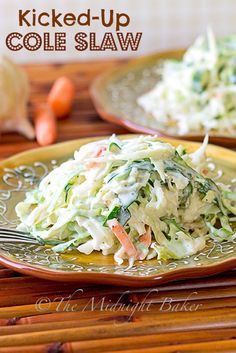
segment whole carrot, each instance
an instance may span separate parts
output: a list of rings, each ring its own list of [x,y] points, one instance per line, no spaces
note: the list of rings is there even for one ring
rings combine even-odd
[[[59,118],[59,119],[64,117],[70,113],[73,102],[75,95],[75,87],[73,83],[69,78],[65,77],[59,77],[54,83],[49,93],[48,98],[48,102],[57,118]]]
[[[57,137],[57,127],[56,118],[51,108],[48,104],[44,104],[36,106],[35,113],[35,130],[37,142],[42,146],[45,146],[51,144],[55,142]]]

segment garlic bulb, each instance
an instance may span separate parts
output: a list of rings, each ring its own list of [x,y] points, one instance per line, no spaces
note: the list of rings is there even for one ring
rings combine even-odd
[[[14,63],[8,58],[1,55],[0,58],[0,132],[9,131],[17,131],[25,136],[30,139],[33,139],[35,135],[34,130],[31,124],[28,119],[27,115],[27,103],[29,92],[29,84],[26,75],[21,68]]]

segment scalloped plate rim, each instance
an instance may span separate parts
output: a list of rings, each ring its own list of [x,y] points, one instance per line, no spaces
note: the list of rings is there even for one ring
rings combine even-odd
[[[130,276],[118,274],[104,273],[93,271],[94,272],[58,271],[42,268],[39,266],[33,266],[20,261],[14,261],[0,254],[0,263],[8,268],[23,274],[28,275],[47,280],[63,282],[74,282],[81,281],[81,283],[86,283],[120,285],[138,287],[153,286],[179,280],[184,280],[192,278],[202,278],[212,276],[234,268],[236,265],[236,257],[213,264],[207,265],[200,267],[191,267],[183,269],[177,269],[169,270],[169,272],[161,273],[157,275],[152,275],[143,277],[141,276]]]
[[[73,282],[80,281],[84,283],[94,283],[131,286],[137,287],[152,286],[176,280],[191,278],[207,277],[233,268],[236,266],[236,256],[225,260],[216,260],[214,264],[211,264],[199,266],[191,266],[186,268],[172,269],[167,272],[160,272],[159,274],[143,276],[119,274],[117,273],[104,273],[96,271],[90,272],[65,271],[59,270],[48,269],[44,267],[29,264],[20,260],[16,261],[7,256],[0,254],[0,263],[8,268],[27,275],[31,275],[40,278],[57,281],[64,281]],[[82,144],[106,138],[108,136],[100,136],[102,137],[83,138],[60,143],[47,147],[37,148],[22,152],[0,161],[0,169],[9,164],[17,164],[18,159],[29,157],[33,159],[35,152],[41,153],[43,155],[53,154],[53,151],[58,150],[58,151],[63,150],[67,147],[73,151],[76,147],[77,144],[82,145]],[[222,155],[226,154],[230,158],[235,158],[236,152],[230,150],[225,148],[209,144],[208,149],[216,152],[217,150]],[[181,143],[186,146],[191,146],[196,147],[200,144],[197,142],[192,142],[176,139],[162,138],[160,139],[170,143],[177,144]],[[131,138],[141,135],[129,134],[127,135],[121,135],[122,138]]]

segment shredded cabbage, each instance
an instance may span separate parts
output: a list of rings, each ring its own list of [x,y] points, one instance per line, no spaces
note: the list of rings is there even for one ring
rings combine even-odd
[[[162,78],[152,90],[139,98],[138,102],[146,112],[150,113],[157,120],[169,128],[174,129],[175,133],[180,135],[191,134],[204,133],[208,132],[225,135],[236,135],[236,36],[234,35],[215,39],[212,30],[208,28],[207,37],[199,37],[191,47],[186,52],[182,60],[166,60],[161,71]]]
[[[200,173],[204,165],[207,140],[196,152],[189,154],[180,146],[175,148],[168,143],[161,142],[154,136],[144,136],[120,141],[115,135],[109,139],[93,142],[82,146],[74,155],[74,159],[66,161],[47,175],[34,190],[26,193],[26,198],[16,206],[16,211],[21,223],[18,228],[29,232],[37,238],[55,245],[53,249],[56,253],[76,249],[83,254],[89,254],[94,251],[101,251],[104,255],[113,254],[115,260],[119,265],[127,258],[131,266],[135,260],[142,260],[156,257],[163,260],[184,258],[200,251],[206,246],[206,242],[210,238],[217,242],[227,240],[232,241],[235,237],[235,230],[231,220],[236,214],[236,193],[222,184],[218,184]]]

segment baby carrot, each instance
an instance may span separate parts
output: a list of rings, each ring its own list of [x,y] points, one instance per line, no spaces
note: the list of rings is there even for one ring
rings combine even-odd
[[[37,142],[42,146],[45,146],[53,143],[56,141],[57,133],[57,128],[56,119],[51,107],[47,104],[43,105],[40,105],[36,107],[35,114],[35,130]]]
[[[65,77],[59,77],[54,83],[49,93],[48,98],[48,102],[57,118],[62,118],[69,114],[71,110],[72,105],[75,95],[75,87],[73,83],[69,78]]]

